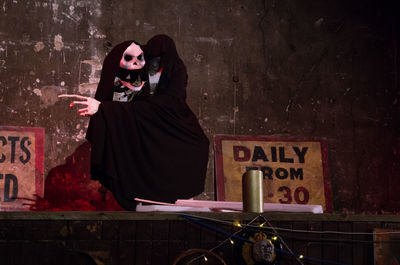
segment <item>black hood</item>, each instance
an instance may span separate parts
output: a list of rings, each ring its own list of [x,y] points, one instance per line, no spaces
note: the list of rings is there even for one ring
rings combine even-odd
[[[140,46],[143,51],[143,46],[133,40],[129,40],[121,43],[115,46],[105,58],[104,60],[100,79],[95,96],[95,99],[102,101],[110,101],[113,99],[114,85],[114,80],[117,75],[118,71],[123,71],[119,65],[120,61],[125,50],[133,43],[134,43]],[[140,75],[142,80],[146,80],[145,67],[137,70],[129,70],[132,71],[137,71],[139,76]],[[147,86],[143,86],[142,92],[148,90]]]

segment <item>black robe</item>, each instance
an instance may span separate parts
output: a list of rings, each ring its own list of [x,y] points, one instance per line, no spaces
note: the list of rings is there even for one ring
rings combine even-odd
[[[204,185],[207,167],[209,151],[209,141],[199,124],[197,119],[185,101],[186,97],[187,74],[185,65],[178,56],[173,40],[165,35],[159,35],[152,38],[145,46],[141,46],[145,53],[146,65],[141,71],[142,80],[147,80],[139,94],[130,102],[122,102],[112,101],[114,80],[122,54],[133,41],[128,41],[118,45],[106,56],[95,98],[101,102],[97,113],[91,117],[86,137],[91,143],[91,177],[112,191],[119,204],[127,210],[135,210],[136,204],[134,197],[167,202],[173,202],[178,199],[190,198],[201,193],[204,189]],[[147,72],[148,62],[150,58],[161,56],[161,65],[163,69],[155,93],[151,95]]]

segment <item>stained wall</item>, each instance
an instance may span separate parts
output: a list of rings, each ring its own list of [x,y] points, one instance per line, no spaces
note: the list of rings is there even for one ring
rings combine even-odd
[[[399,212],[400,202],[397,195],[400,191],[400,168],[398,46],[397,20],[394,1],[268,1],[175,1],[62,0],[45,1],[0,0],[0,125],[44,127],[46,131],[45,140],[45,176],[57,179],[56,171],[79,177],[74,183],[83,182],[105,198],[110,195],[88,180],[88,148],[84,139],[88,120],[69,109],[66,101],[58,100],[57,95],[64,93],[94,94],[102,65],[102,60],[111,47],[129,38],[144,43],[155,34],[164,33],[174,38],[180,55],[187,66],[189,75],[188,104],[197,116],[211,142],[214,134],[257,135],[288,137],[321,137],[327,140],[330,177],[332,182],[334,210],[338,212]],[[205,192],[198,198],[214,200],[214,154],[211,150]],[[74,195],[65,178],[52,192],[58,196],[64,190],[64,201]],[[85,188],[80,186],[80,194],[84,194]]]

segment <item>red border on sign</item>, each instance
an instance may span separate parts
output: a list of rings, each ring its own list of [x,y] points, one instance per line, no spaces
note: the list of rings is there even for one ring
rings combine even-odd
[[[31,132],[35,133],[35,189],[37,195],[42,197],[44,194],[44,175],[43,177],[44,169],[44,140],[45,130],[44,128],[34,127],[0,126],[0,130],[8,131]]]
[[[333,212],[332,199],[331,184],[329,176],[327,149],[326,141],[324,139],[311,137],[307,138],[285,138],[262,136],[254,136],[232,135],[214,135],[215,168],[216,179],[217,201],[225,201],[225,185],[223,165],[222,148],[222,141],[226,140],[245,141],[270,141],[293,142],[299,142],[310,141],[319,142],[321,147],[322,162],[323,170],[324,187],[325,195],[325,208],[326,212]]]

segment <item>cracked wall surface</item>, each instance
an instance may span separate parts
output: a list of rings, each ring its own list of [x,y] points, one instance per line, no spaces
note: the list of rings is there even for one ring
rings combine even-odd
[[[68,108],[67,102],[58,100],[57,95],[68,92],[94,96],[104,57],[111,47],[125,40],[132,39],[142,43],[159,33],[168,34],[175,40],[179,54],[187,66],[189,77],[188,102],[211,141],[214,134],[259,135],[290,137],[322,137],[327,140],[330,175],[333,187],[333,210],[340,212],[399,212],[400,204],[397,195],[400,191],[400,163],[398,59],[398,34],[396,30],[397,21],[392,2],[328,1],[317,3],[310,1],[238,1],[234,0],[212,1],[173,1],[57,0],[45,1],[0,0],[0,99],[1,125],[42,127],[46,128],[45,149],[45,172],[47,176],[57,168],[62,168],[62,172],[87,170],[87,157],[77,157],[76,152],[84,156],[89,151],[84,142],[88,119],[79,116]],[[215,199],[213,154],[211,149],[205,191],[199,199]],[[108,197],[101,188],[87,181],[84,184]]]

